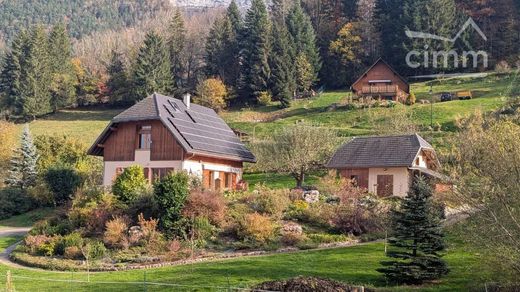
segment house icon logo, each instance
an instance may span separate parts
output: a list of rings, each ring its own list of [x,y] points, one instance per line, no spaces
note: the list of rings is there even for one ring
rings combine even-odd
[[[444,50],[434,50],[426,43],[423,49],[417,48],[408,52],[406,56],[406,63],[410,68],[415,69],[421,68],[441,69],[442,71],[463,68],[471,68],[476,69],[480,67],[487,68],[489,58],[487,52],[481,50],[477,51],[470,50],[468,51],[462,51],[456,49]],[[453,44],[461,38],[462,34],[470,28],[473,28],[484,41],[489,40],[474,20],[470,17],[464,24],[454,37],[451,38],[424,32],[405,30],[406,37],[412,39],[435,40]],[[448,45],[448,47],[456,47],[454,46]]]
[[[457,34],[452,38],[448,38],[432,34],[407,30],[405,32],[406,36],[410,38],[431,39],[455,43],[460,37],[470,26],[481,36],[484,41],[487,41],[487,37],[473,19],[470,17],[464,24]]]

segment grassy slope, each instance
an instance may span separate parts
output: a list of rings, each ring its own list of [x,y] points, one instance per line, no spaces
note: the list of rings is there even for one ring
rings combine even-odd
[[[43,208],[28,212],[24,214],[19,215],[8,218],[9,219],[0,220],[0,230],[5,229],[21,227],[31,227],[35,222],[40,220],[44,218],[50,214],[54,210],[50,208]]]
[[[310,275],[331,278],[349,283],[387,288],[392,291],[402,291],[403,287],[387,287],[382,277],[376,270],[379,266],[379,262],[384,259],[384,243],[373,243],[362,246],[274,255],[254,257],[248,257],[237,259],[147,270],[146,275],[147,281],[192,286],[246,287],[266,280],[287,278],[302,275]],[[427,285],[420,288],[432,291],[463,291],[467,287],[485,281],[489,276],[489,271],[484,270],[478,264],[479,259],[476,254],[466,250],[458,243],[451,246],[446,258],[452,270],[450,275],[433,285]],[[61,282],[35,281],[15,278],[15,287],[21,291],[40,289],[45,291],[60,289],[71,289],[82,291],[99,289],[115,291],[124,289],[130,291],[142,291],[142,285],[134,284],[73,284]],[[66,280],[74,279],[79,280],[86,280],[86,273],[60,273],[54,272],[14,269],[10,268],[12,275],[39,278],[46,278]],[[102,273],[97,273],[90,276],[90,281],[117,281],[138,282],[143,281],[144,270]],[[173,287],[153,287],[148,291],[168,291]],[[4,266],[0,266],[0,275],[4,275],[8,269]],[[5,277],[0,277],[0,288],[4,285]],[[188,290],[205,291],[210,290],[201,288]],[[405,287],[411,291],[414,287]]]

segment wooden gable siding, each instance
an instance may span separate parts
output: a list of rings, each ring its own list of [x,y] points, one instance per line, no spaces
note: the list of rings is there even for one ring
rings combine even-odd
[[[340,176],[347,179],[351,179],[353,175],[358,177],[358,185],[359,187],[368,189],[369,173],[369,169],[367,168],[364,168],[360,169],[340,169],[339,172]]]
[[[149,120],[151,121],[128,122],[120,123],[104,143],[104,161],[135,161],[135,151],[138,147],[138,131],[141,126],[151,126],[151,138],[152,142],[150,152],[150,158],[152,161],[165,160],[182,160],[184,156],[184,150],[165,126],[159,120]]]
[[[104,161],[135,161],[135,152],[137,140],[137,122],[126,122],[118,125],[111,133],[103,145],[104,149]]]
[[[205,163],[210,163],[215,164],[226,165],[232,167],[241,168],[243,167],[243,163],[239,161],[236,161],[219,158],[208,157],[197,155],[193,156],[189,155],[186,155],[184,159],[194,161]]]
[[[363,76],[355,83],[351,86],[356,93],[361,93],[363,86],[368,86],[370,80],[391,80],[393,85],[398,85],[399,89],[409,94],[409,85],[404,81],[396,74],[395,74],[393,70],[383,62],[379,62],[373,67]]]
[[[163,125],[161,121],[153,121],[150,123],[152,127],[151,136],[152,141],[151,150],[151,161],[168,160],[182,160],[184,156],[184,150],[180,144],[177,141],[171,132]]]

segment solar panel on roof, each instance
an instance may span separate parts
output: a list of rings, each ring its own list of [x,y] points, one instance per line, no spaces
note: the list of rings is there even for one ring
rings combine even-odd
[[[175,116],[173,114],[171,109],[169,108],[164,104],[165,105],[163,105],[166,110],[171,117],[175,118]]]

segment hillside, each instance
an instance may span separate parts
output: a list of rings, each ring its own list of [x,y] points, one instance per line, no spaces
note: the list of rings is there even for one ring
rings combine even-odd
[[[52,25],[58,22],[62,21],[66,22],[70,33],[73,37],[78,38],[96,31],[101,31],[109,29],[115,29],[132,26],[143,20],[152,18],[164,9],[167,9],[172,6],[168,0],[138,0],[134,1],[124,0],[110,1],[112,0],[93,0],[89,1],[79,0],[21,0],[19,1],[0,1],[0,35],[8,40],[12,38],[15,33],[34,24],[40,23],[46,25]]]
[[[336,129],[342,136],[352,136],[377,134],[377,129],[385,126],[389,120],[405,111],[410,113],[411,121],[422,131],[429,131],[430,117],[430,110],[433,109],[433,123],[441,125],[441,134],[455,131],[454,124],[457,118],[469,115],[478,110],[485,112],[493,110],[501,106],[512,91],[518,91],[517,74],[491,74],[468,79],[452,79],[443,81],[439,80],[434,81],[433,94],[429,94],[429,83],[414,83],[411,90],[416,93],[418,100],[417,104],[410,106],[398,105],[392,108],[349,109],[339,106],[336,110],[331,110],[331,105],[343,103],[349,96],[348,91],[339,91],[327,92],[313,99],[296,101],[287,109],[279,109],[277,105],[261,107],[238,109],[231,109],[221,114],[224,119],[233,127],[244,131],[259,138],[263,137],[282,127],[303,121],[318,126]],[[31,122],[31,129],[34,135],[51,134],[63,134],[78,138],[86,144],[91,143],[103,129],[111,118],[121,111],[116,109],[109,110],[103,109],[86,109],[82,110],[64,110],[56,114]],[[432,96],[437,100],[440,93],[446,91],[455,92],[460,90],[469,90],[473,91],[475,98],[471,100],[444,102],[435,102],[432,107],[428,104],[421,104],[420,100],[425,99],[429,100]]]

